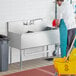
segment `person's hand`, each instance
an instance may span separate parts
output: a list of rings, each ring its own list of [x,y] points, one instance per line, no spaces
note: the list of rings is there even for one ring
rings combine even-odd
[[[58,18],[56,21],[56,27],[59,27],[60,23],[60,20]]]

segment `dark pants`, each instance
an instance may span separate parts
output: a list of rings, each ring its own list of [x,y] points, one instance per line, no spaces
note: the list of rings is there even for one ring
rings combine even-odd
[[[66,54],[68,51],[69,50],[74,38],[76,30],[76,28],[75,28],[68,30],[68,34],[67,43],[67,51]]]

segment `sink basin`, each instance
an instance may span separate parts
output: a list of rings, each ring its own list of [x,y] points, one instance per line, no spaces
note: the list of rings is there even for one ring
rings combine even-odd
[[[53,30],[56,30],[58,28],[46,27],[41,31]]]
[[[44,31],[55,30],[58,28],[46,27],[42,28],[44,29],[37,30],[33,29],[35,30],[31,29],[33,30],[29,30],[25,33],[31,33]]]

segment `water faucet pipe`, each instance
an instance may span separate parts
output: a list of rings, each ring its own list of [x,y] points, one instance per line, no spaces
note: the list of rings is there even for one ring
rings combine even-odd
[[[34,22],[34,21],[41,20],[42,22],[43,19],[42,18],[38,18],[36,19],[30,20],[30,24],[29,22],[30,25],[35,23]]]

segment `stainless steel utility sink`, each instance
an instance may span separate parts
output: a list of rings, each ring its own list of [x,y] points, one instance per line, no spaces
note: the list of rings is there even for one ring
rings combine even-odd
[[[49,27],[46,25],[47,26],[39,25],[41,26],[37,25],[33,25],[25,26],[23,25],[23,21],[17,21],[13,22],[8,22],[9,29],[8,27],[9,31],[8,29],[8,36],[10,40],[10,46],[18,49],[22,49],[36,47],[48,45],[60,43],[59,30],[60,29]]]

